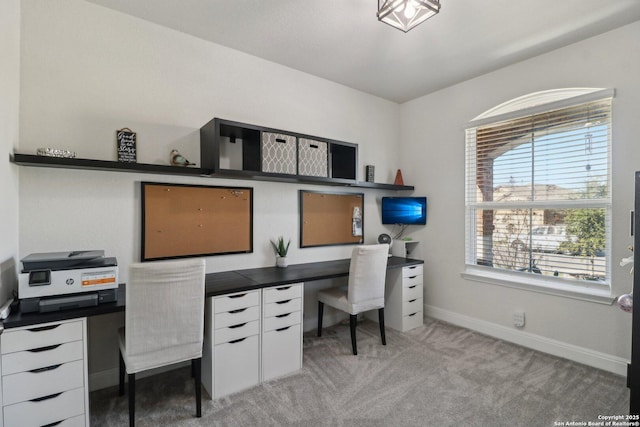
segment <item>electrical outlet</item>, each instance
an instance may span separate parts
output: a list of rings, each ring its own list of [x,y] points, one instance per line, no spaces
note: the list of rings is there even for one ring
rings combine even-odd
[[[525,325],[525,315],[524,311],[517,311],[513,313],[513,323],[515,327],[519,328],[523,328]]]

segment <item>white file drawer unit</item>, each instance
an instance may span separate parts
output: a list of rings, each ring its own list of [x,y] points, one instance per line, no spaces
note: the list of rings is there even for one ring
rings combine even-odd
[[[406,266],[401,268],[388,269],[386,278],[385,307],[385,326],[404,332],[419,326],[423,324],[423,264]]]
[[[265,381],[295,372],[302,368],[302,318],[303,296],[303,283],[278,286],[263,289],[263,323],[262,360],[262,380]]]
[[[257,290],[207,298],[205,309],[205,330],[203,354],[202,383],[210,396],[214,399],[255,386],[260,383],[260,302],[261,291]]]
[[[89,426],[88,386],[87,377],[86,318],[40,324],[6,330],[0,336],[0,349],[2,373],[2,426],[41,426],[45,425],[74,426]]]

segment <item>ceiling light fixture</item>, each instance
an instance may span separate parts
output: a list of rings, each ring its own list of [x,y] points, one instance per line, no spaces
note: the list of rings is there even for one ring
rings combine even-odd
[[[413,28],[439,12],[440,8],[440,0],[378,0],[378,10],[377,14],[378,20],[401,30],[406,33]]]

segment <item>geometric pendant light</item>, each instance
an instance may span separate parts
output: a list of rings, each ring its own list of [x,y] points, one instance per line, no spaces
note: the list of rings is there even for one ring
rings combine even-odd
[[[378,20],[399,29],[405,33],[439,12],[440,8],[440,0],[378,0],[378,10],[377,14]]]

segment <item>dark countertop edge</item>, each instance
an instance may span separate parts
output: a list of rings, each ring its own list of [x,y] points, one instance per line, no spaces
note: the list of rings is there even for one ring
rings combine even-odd
[[[348,268],[344,271],[344,266],[350,259],[342,259],[311,263],[293,264],[286,268],[270,267],[261,267],[252,269],[207,273],[205,281],[205,297],[212,297],[246,291],[251,291],[273,286],[301,283],[348,276]],[[126,306],[125,295],[125,283],[120,283],[118,290],[118,302],[100,304],[96,306],[45,313],[23,313],[14,311],[3,323],[5,329],[27,326],[38,324],[120,312],[124,311]],[[424,261],[415,259],[396,257],[390,257],[386,268],[391,269],[414,265],[424,264]],[[322,273],[328,267],[343,267],[329,273]],[[262,273],[262,280],[254,280]],[[230,284],[219,286],[220,283],[230,283]]]

